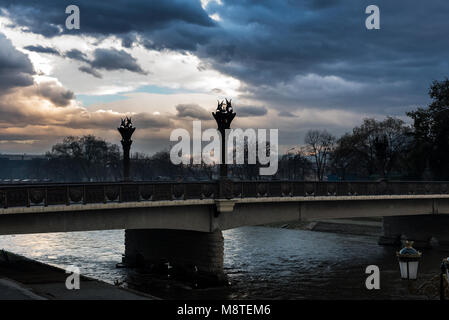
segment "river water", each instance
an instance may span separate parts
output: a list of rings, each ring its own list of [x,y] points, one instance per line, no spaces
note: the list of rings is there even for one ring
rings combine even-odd
[[[0,248],[49,264],[63,268],[72,265],[78,266],[82,274],[105,281],[131,287],[164,298],[187,299],[201,298],[206,299],[386,299],[435,298],[438,292],[431,279],[439,273],[439,261],[449,253],[441,249],[430,249],[424,250],[420,268],[420,280],[411,283],[401,280],[395,253],[398,248],[378,246],[376,237],[368,236],[357,236],[298,230],[279,229],[263,227],[243,227],[224,232],[225,244],[225,270],[232,285],[225,287],[196,289],[194,285],[181,284],[169,278],[155,278],[137,270],[116,268],[124,251],[124,230],[0,236]],[[365,270],[368,265],[377,265],[380,269],[380,290],[367,290],[365,286],[366,277]]]

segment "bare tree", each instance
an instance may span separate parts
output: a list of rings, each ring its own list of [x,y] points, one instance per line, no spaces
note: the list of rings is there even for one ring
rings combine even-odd
[[[307,152],[314,158],[315,164],[315,169],[316,177],[318,181],[322,181],[327,168],[330,155],[333,151],[335,147],[336,138],[325,130],[309,130],[306,135],[305,140]]]
[[[117,145],[109,143],[102,139],[91,135],[86,135],[81,137],[77,137],[71,136],[64,138],[62,142],[54,145],[51,151],[46,154],[50,160],[48,164],[48,170],[54,175],[58,175],[58,180],[64,181],[64,179],[69,179],[73,181],[104,181],[118,178],[117,174],[120,161],[120,150]]]

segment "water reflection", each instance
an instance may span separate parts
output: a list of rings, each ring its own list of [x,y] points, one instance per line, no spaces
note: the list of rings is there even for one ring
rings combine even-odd
[[[131,286],[158,296],[168,298],[193,298],[308,299],[386,299],[425,298],[410,294],[406,283],[400,279],[395,253],[396,248],[378,246],[375,237],[355,236],[297,230],[276,229],[259,227],[246,227],[224,231],[225,243],[225,270],[232,284],[228,288],[194,289],[167,279],[156,279],[133,270],[115,268],[116,263],[121,262],[121,256],[124,251],[124,230],[5,236],[0,236],[0,248],[20,254],[61,268],[72,264],[80,267],[83,274],[109,282],[127,283]],[[424,251],[420,269],[420,283],[439,273],[439,263],[444,256],[448,256],[449,252],[434,249]],[[365,287],[365,267],[372,264],[379,265],[381,272],[381,290],[368,291]]]

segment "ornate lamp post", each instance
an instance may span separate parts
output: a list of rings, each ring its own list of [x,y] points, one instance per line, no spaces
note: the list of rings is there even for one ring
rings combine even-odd
[[[219,102],[215,113],[211,113],[215,119],[217,123],[218,129],[221,135],[221,155],[220,174],[220,178],[222,179],[227,177],[226,152],[227,152],[226,147],[226,129],[230,129],[230,125],[236,114],[233,110],[231,103],[232,99],[228,100],[226,99],[226,104],[224,107],[224,102]]]
[[[445,288],[444,283],[445,277],[446,275],[446,280],[448,283],[449,286],[449,257],[444,259],[443,260],[441,264],[440,284],[440,300],[445,300]]]
[[[421,253],[412,247],[414,241],[405,241],[405,247],[400,250],[397,254],[398,259],[400,268],[401,276],[402,280],[416,280],[417,278],[418,269],[419,261],[421,257]]]
[[[125,119],[121,119],[121,124],[119,128],[117,128],[120,133],[122,138],[121,142],[123,149],[123,177],[124,181],[129,181],[130,169],[130,150],[132,142],[131,137],[134,132],[136,128],[132,124],[131,118],[126,117]]]
[[[401,276],[403,280],[417,280],[418,267],[422,254],[412,247],[413,241],[405,241],[405,247],[400,250],[397,255],[399,261]],[[414,294],[424,294],[432,298],[439,294],[434,291],[438,291],[438,286],[436,283],[438,280],[438,276],[435,276],[421,284],[420,284],[418,288],[414,288],[411,281],[408,281],[409,291]],[[441,271],[439,277],[439,292],[440,300],[445,300],[446,291],[449,284],[449,257],[443,259],[441,265]]]

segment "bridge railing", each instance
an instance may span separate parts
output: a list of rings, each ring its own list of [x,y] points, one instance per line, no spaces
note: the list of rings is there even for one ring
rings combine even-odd
[[[11,207],[23,207],[57,205],[89,204],[98,203],[131,202],[170,200],[201,199],[214,198],[217,193],[218,185],[214,182],[194,182],[182,183],[160,182],[144,182],[140,183],[98,183],[76,184],[61,184],[35,185],[15,185],[0,186],[0,207],[6,208]]]
[[[258,182],[250,181],[235,181],[232,186],[233,192],[232,196],[237,198],[256,197],[284,197],[311,196],[315,197],[320,196],[358,196],[363,195],[367,196],[372,195],[413,195],[436,194],[449,194],[449,182],[417,182],[383,181],[379,182],[369,181],[333,182],[315,182],[293,181],[262,181]]]
[[[84,183],[67,184],[59,183],[20,185],[0,185],[0,208],[59,205],[151,201],[201,199],[234,198],[271,197],[303,197],[381,195],[413,195],[436,194],[449,194],[449,182],[402,182],[394,181],[368,182],[364,181],[348,182],[315,182],[293,181],[229,181],[223,184],[215,181],[205,182],[140,182],[118,183]]]

